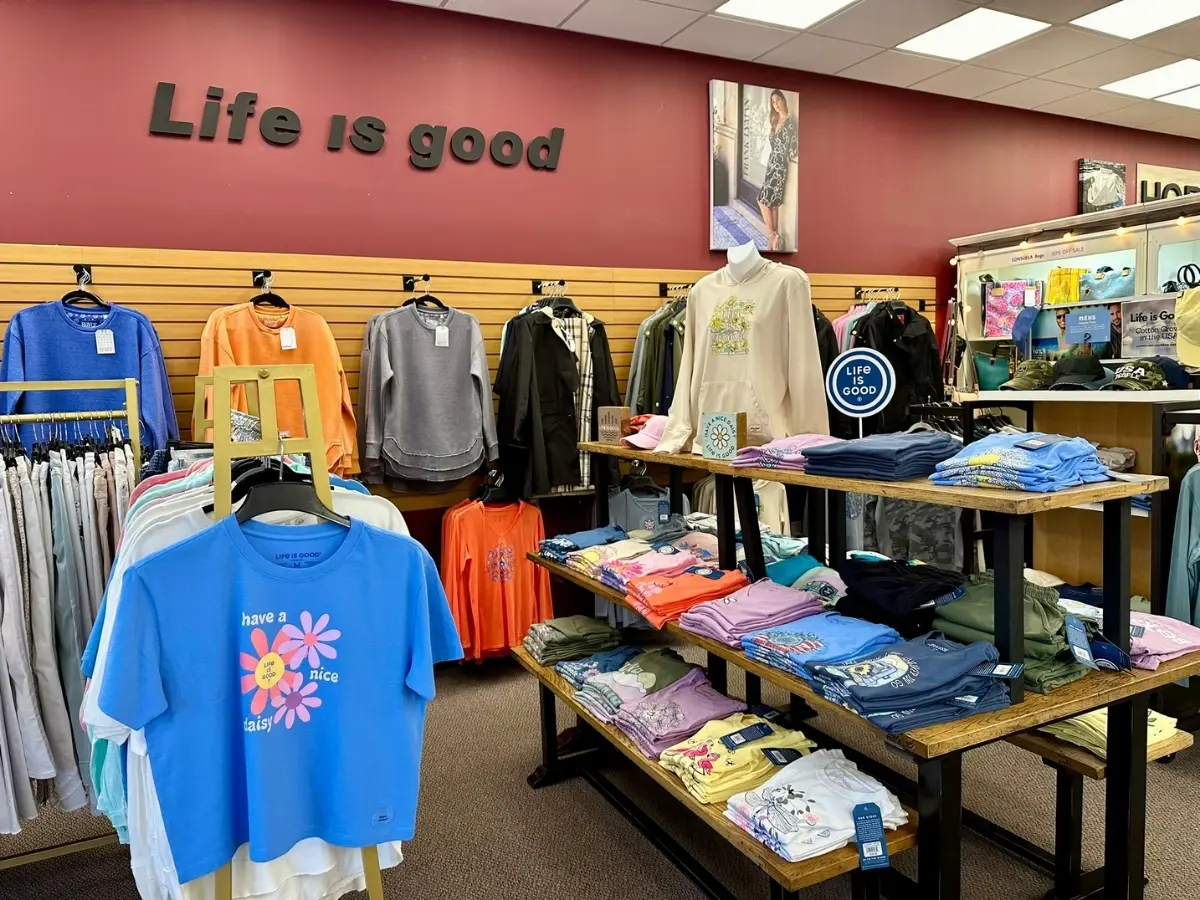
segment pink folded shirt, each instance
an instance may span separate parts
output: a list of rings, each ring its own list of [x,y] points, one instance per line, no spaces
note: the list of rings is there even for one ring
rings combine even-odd
[[[840,441],[840,438],[818,434],[804,434],[777,439],[761,446],[743,448],[738,450],[732,465],[773,469],[788,469],[803,470],[806,465],[806,459],[802,453],[804,449]]]
[[[1161,663],[1200,649],[1200,628],[1175,619],[1136,612],[1130,612],[1131,625],[1141,626],[1144,630],[1142,635],[1130,638],[1131,663],[1138,668],[1153,670]]]
[[[780,625],[825,611],[820,595],[810,591],[798,590],[764,580],[747,586],[724,598],[704,602],[688,610],[679,620],[682,628],[711,638],[730,647],[740,648],[742,637],[755,631]]]

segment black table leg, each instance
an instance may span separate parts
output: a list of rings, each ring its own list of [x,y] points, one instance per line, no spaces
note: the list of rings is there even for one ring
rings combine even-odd
[[[830,490],[827,492],[828,520],[829,566],[839,572],[843,570],[846,558],[847,546],[846,505],[846,492]]]
[[[1062,767],[1047,763],[1056,773],[1055,872],[1055,885],[1053,896],[1058,900],[1074,900],[1082,891],[1083,797],[1083,777]]]
[[[872,871],[857,870],[851,873],[851,892],[852,900],[881,900],[881,878],[878,870]]]
[[[962,802],[961,793],[962,753],[954,753],[936,759],[921,761],[918,767],[918,786],[917,809],[919,818],[918,841],[918,897],[922,900],[959,900],[961,893]]]
[[[771,880],[771,900],[799,900],[799,892],[785,890],[779,883]]]
[[[736,568],[736,540],[737,528],[734,511],[734,480],[732,476],[718,474],[714,476],[715,490],[719,565],[721,569],[728,571]]]
[[[807,519],[808,553],[822,563],[826,563],[827,559],[826,534],[827,523],[826,504],[826,493],[824,489],[816,488],[808,488],[807,505]]]
[[[683,469],[673,465],[669,470],[669,496],[670,512],[673,514],[683,514],[684,510],[683,503]]]
[[[593,512],[596,527],[602,527],[609,524],[608,496],[609,492],[612,460],[608,457],[596,454],[592,456],[591,474],[595,499]]]
[[[749,707],[755,706],[761,704],[762,700],[761,689],[761,680],[759,676],[749,672],[745,672],[745,701]]]
[[[1104,900],[1142,900],[1144,893],[1144,872],[1147,754],[1146,730],[1147,716],[1147,694],[1142,694],[1109,707],[1107,746],[1104,891]]]
[[[1024,588],[1025,536],[1028,516],[997,515],[994,530],[995,567],[994,606],[995,640],[1001,662],[1021,663],[1024,659]],[[1020,703],[1024,698],[1024,680],[1023,676],[1008,682],[1011,703]]]
[[[733,478],[733,484],[738,518],[741,524],[742,545],[744,550],[747,566],[754,581],[760,580],[766,577],[766,567],[758,519],[758,512],[753,481],[747,478]]]
[[[710,683],[716,691],[723,694],[727,692],[727,662],[724,658],[708,652],[706,662],[706,668]]]
[[[1103,587],[1104,619],[1102,629],[1106,638],[1126,652],[1129,648],[1130,609],[1129,604],[1131,578],[1130,565],[1130,544],[1131,500],[1125,499],[1106,501],[1103,505]]]

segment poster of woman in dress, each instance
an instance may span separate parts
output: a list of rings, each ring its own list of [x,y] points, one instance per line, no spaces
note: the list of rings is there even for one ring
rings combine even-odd
[[[710,82],[711,186],[711,249],[719,250],[752,242],[763,252],[795,252],[797,248],[798,204],[798,93],[774,88],[714,80]]]

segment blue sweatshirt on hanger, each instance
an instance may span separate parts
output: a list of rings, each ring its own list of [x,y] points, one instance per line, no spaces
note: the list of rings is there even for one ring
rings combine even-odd
[[[178,438],[178,425],[159,338],[148,318],[141,313],[113,304],[109,309],[69,307],[57,300],[22,309],[12,318],[5,335],[0,380],[9,381],[138,379],[139,414],[144,442],[154,449],[165,447],[168,440]],[[0,392],[3,414],[123,409],[125,401],[123,389],[42,392]],[[100,353],[97,332],[106,330],[112,333],[112,353]],[[32,426],[22,426],[21,436],[27,445],[33,441]]]

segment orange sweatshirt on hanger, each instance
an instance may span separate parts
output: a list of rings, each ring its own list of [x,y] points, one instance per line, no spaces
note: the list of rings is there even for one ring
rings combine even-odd
[[[314,364],[327,464],[332,473],[344,476],[358,472],[356,426],[347,381],[336,342],[328,323],[317,313],[293,305],[287,310],[256,307],[252,302],[215,310],[209,318],[202,333],[199,375],[210,375],[217,365],[273,365]],[[276,398],[279,428],[295,436],[303,435],[303,418],[298,384],[284,382],[277,385]],[[245,388],[239,386],[234,390],[233,407],[247,411]],[[206,415],[211,418],[212,406],[210,398],[206,402]]]
[[[442,579],[452,611],[458,624],[465,655],[476,660],[520,645],[531,624],[553,617],[548,571],[526,559],[526,553],[537,550],[538,542],[544,538],[544,526],[539,508],[524,502],[493,507],[474,500],[449,511],[443,529]]]

